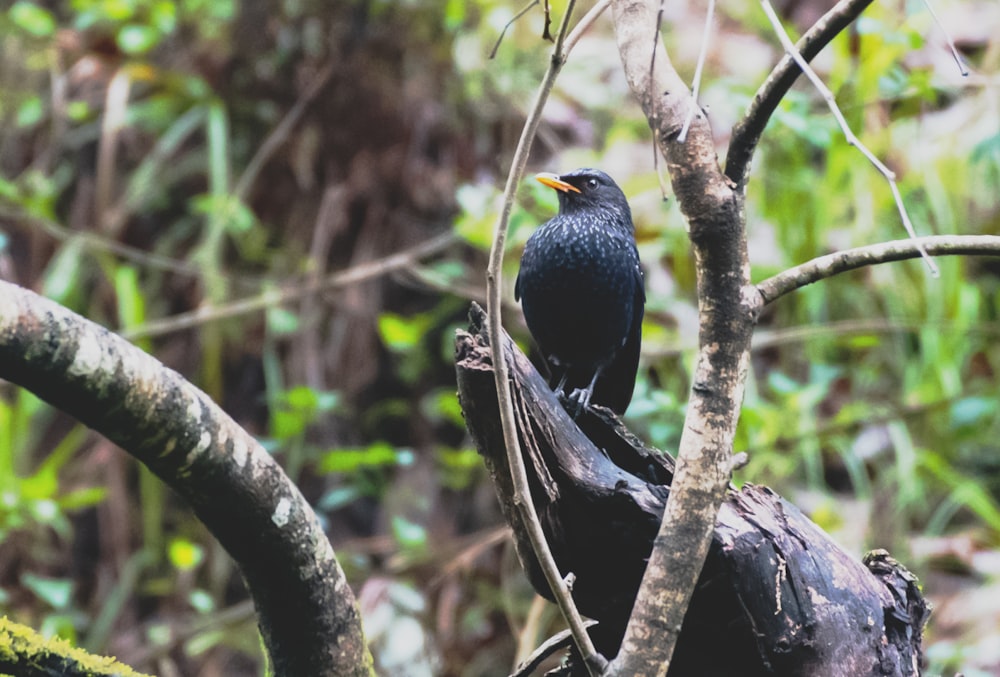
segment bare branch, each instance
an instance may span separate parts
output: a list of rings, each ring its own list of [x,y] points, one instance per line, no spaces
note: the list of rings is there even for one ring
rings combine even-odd
[[[319,292],[335,289],[362,282],[411,266],[415,262],[439,252],[455,241],[454,233],[446,232],[406,250],[395,253],[380,259],[357,265],[321,278],[286,287],[267,290],[255,296],[216,306],[204,305],[192,311],[145,323],[122,333],[129,340],[164,335],[208,323],[261,311]]]
[[[961,75],[966,78],[969,74],[969,71],[963,59],[950,35],[944,27],[932,5],[931,0],[922,0],[936,25],[940,28],[944,36]]]
[[[840,110],[833,94],[798,51],[785,31],[769,0],[761,0],[761,5],[784,49],[790,54],[797,64],[821,95],[837,121],[848,144],[858,149],[888,182],[905,229],[911,238],[916,239],[917,235],[911,222],[897,185],[895,173],[891,170],[869,150],[865,144],[854,134]],[[924,259],[932,275],[936,277],[940,274],[936,265],[925,251],[920,251],[921,255]]]
[[[887,242],[850,249],[819,257],[778,274],[757,284],[756,289],[760,296],[762,306],[771,303],[782,296],[814,282],[831,277],[840,273],[871,265],[916,258],[927,254],[932,256],[963,255],[1000,256],[1000,236],[978,235],[961,236],[936,236]]]
[[[692,99],[690,108],[678,138],[679,143],[684,143],[691,124],[698,109],[698,102],[703,70],[711,35],[715,8],[715,0],[709,0],[706,12],[706,16],[701,47],[700,48],[692,85]]]
[[[505,36],[508,29],[518,20],[534,7],[539,4],[539,0],[531,0],[528,4],[518,11],[504,26],[488,56],[489,59],[494,59]],[[545,32],[547,35],[549,19],[548,5],[546,4],[545,8],[546,24]]]
[[[310,506],[267,451],[201,391],[145,353],[109,331],[28,290],[0,280],[0,377],[22,386],[106,436],[140,460],[191,504],[196,514],[238,564],[254,600],[259,626],[276,675],[372,675],[372,659],[364,641],[358,608],[335,554]]]
[[[260,283],[260,279],[234,275],[221,275],[216,271],[208,271],[201,266],[178,259],[154,253],[122,243],[110,237],[94,232],[72,230],[57,223],[26,212],[18,206],[0,203],[0,217],[8,220],[13,226],[27,230],[40,231],[60,242],[75,242],[87,250],[95,252],[108,252],[141,266],[192,277],[209,276],[224,280],[228,283],[258,287]],[[101,230],[117,230],[117,225],[101,226]],[[117,219],[112,218],[112,223],[117,223]]]
[[[611,4],[611,0],[599,0],[579,21],[567,37],[564,44],[564,53],[568,55],[581,37],[606,10]]]
[[[761,135],[777,106],[799,76],[802,70],[787,52],[756,93],[745,115],[734,127],[726,160],[726,175],[743,190],[748,177],[752,158]],[[815,23],[795,45],[797,50],[806,61],[810,61],[837,35],[853,22],[874,0],[841,0]]]
[[[128,68],[119,68],[109,83],[105,98],[97,160],[93,218],[105,226],[104,235],[116,236],[121,224],[105,217],[111,204],[115,173],[115,160],[119,137],[125,126],[125,121],[132,82]],[[111,231],[110,226],[116,229]]]
[[[284,143],[307,109],[312,100],[323,90],[335,71],[335,61],[331,60],[318,72],[313,77],[302,94],[260,145],[236,182],[233,193],[238,199],[245,202],[250,189],[263,168],[273,155]]]

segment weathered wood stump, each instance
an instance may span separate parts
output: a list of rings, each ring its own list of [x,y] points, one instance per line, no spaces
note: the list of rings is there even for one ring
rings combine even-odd
[[[881,550],[867,555],[863,564],[846,553],[800,511],[767,488],[749,485],[731,490],[720,511],[713,543],[683,626],[669,673],[670,677],[697,675],[754,677],[769,675],[821,677],[919,675],[922,630],[929,612],[913,576]],[[562,574],[574,573],[573,597],[581,613],[599,622],[590,630],[597,648],[608,658],[616,655],[661,518],[674,468],[670,456],[641,444],[609,410],[585,411],[574,422],[527,358],[505,334],[504,354],[508,362],[519,438],[528,471],[532,497],[553,555]],[[459,395],[470,433],[491,474],[505,518],[512,527],[519,559],[534,588],[546,598],[552,598],[512,499],[512,485],[502,434],[483,309],[473,304],[469,332],[459,331],[455,342]]]

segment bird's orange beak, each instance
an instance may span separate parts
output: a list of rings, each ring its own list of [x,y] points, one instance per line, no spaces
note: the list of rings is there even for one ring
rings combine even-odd
[[[537,181],[548,187],[564,192],[573,192],[580,193],[581,191],[571,184],[562,180],[557,174],[551,173],[540,173],[535,176]]]

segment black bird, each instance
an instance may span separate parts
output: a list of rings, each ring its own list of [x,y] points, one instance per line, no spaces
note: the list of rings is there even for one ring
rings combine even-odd
[[[637,372],[645,298],[644,283],[638,255],[629,205],[621,189],[605,172],[584,167],[563,175],[539,174],[536,180],[558,191],[559,213],[536,231],[527,241],[515,287],[515,298],[521,299],[526,324],[550,367],[551,383],[557,393],[569,392],[579,412],[591,403],[603,405],[618,413],[623,413],[631,400]]]

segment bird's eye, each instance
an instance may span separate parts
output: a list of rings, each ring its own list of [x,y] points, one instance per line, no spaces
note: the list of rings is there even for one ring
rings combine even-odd
[[[598,180],[595,178],[590,178],[587,182],[587,184],[588,188],[592,189],[596,189],[598,185]]]

